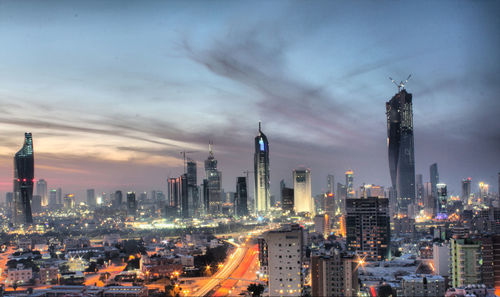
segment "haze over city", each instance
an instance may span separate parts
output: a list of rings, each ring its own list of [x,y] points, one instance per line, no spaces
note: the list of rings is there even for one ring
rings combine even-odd
[[[277,197],[281,178],[291,185],[293,169],[303,166],[311,169],[313,195],[326,187],[326,175],[332,172],[341,183],[346,169],[354,169],[356,187],[364,183],[390,185],[387,157],[385,104],[397,91],[389,76],[398,82],[413,74],[406,87],[413,95],[416,172],[429,179],[429,165],[436,162],[451,194],[459,195],[461,178],[472,177],[474,189],[480,180],[490,184],[490,191],[496,192],[500,147],[499,99],[500,81],[496,73],[500,64],[499,3],[495,1],[414,3],[406,2],[365,2],[361,10],[358,3],[336,2],[231,2],[138,2],[90,1],[70,3],[57,1],[0,1],[0,175],[0,195],[12,190],[12,158],[22,142],[25,131],[33,132],[36,165],[35,178],[45,178],[51,187],[62,187],[65,193],[76,192],[80,200],[84,199],[83,190],[93,186],[97,191],[166,189],[166,178],[180,175],[183,171],[182,151],[197,151],[189,156],[201,164],[208,155],[208,142],[213,141],[224,190],[233,191],[236,177],[253,168],[253,142],[260,120],[270,144],[271,193]]]

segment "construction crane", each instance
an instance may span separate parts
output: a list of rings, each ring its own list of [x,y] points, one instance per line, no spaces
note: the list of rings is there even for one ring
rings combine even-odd
[[[405,81],[401,81],[398,85],[395,80],[390,77],[389,78],[398,88],[398,92],[402,90],[400,89],[404,89],[405,86],[408,81],[411,77],[411,73]]]
[[[184,168],[184,173],[187,173],[186,160],[186,154],[196,153],[198,151],[182,151],[179,153],[183,156]]]

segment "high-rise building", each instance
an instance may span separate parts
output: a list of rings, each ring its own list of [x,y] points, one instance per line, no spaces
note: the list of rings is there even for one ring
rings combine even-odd
[[[55,189],[51,189],[49,193],[49,206],[51,207],[55,207],[57,204],[57,190]]]
[[[199,195],[199,190],[197,184],[197,166],[196,162],[192,160],[188,160],[187,165],[187,170],[186,175],[187,173],[188,207],[188,217],[192,217],[199,214],[201,206]]]
[[[345,172],[346,182],[346,186],[347,198],[353,198],[356,196],[355,193],[353,181],[354,179],[354,174],[353,170],[348,170]]]
[[[462,180],[462,182],[461,186],[462,186],[461,200],[465,206],[466,205],[469,204],[469,200],[471,193],[471,177]]]
[[[294,210],[294,190],[293,188],[289,188],[285,186],[281,189],[282,203],[282,208],[283,212],[293,212]]]
[[[266,135],[262,132],[261,128],[261,124],[259,121],[259,134],[255,138],[254,170],[255,186],[255,211],[259,214],[265,213],[269,210],[270,204],[270,181],[269,158],[269,144]]]
[[[325,192],[335,194],[334,186],[335,184],[335,180],[334,175],[329,174],[327,177],[327,191]]]
[[[330,218],[328,214],[323,214],[321,215],[316,215],[314,218],[314,230],[315,232],[320,234],[325,238],[327,238],[330,234]]]
[[[453,238],[450,240],[451,244],[451,267],[452,287],[459,287],[474,284],[481,284],[481,266],[480,262],[481,258],[481,244],[470,239],[462,238]]]
[[[73,194],[66,194],[64,197],[63,206],[65,210],[70,210],[74,208],[75,206],[75,195]]]
[[[312,296],[333,296],[346,297],[357,296],[359,287],[358,276],[358,271],[359,265],[357,257],[355,255],[346,253],[334,248],[326,252],[322,252],[317,254],[311,255],[311,282]]]
[[[14,208],[13,212],[14,216],[14,223],[18,225],[25,224],[32,224],[33,222],[31,206],[33,192],[34,172],[34,160],[32,136],[31,133],[25,133],[25,138],[23,147],[15,154],[14,161]]]
[[[57,198],[57,202],[59,205],[63,205],[62,196],[62,188],[58,187],[60,188],[57,188],[56,193]],[[105,200],[105,193],[103,193],[104,196],[103,197]]]
[[[114,198],[112,203],[115,208],[120,208],[123,203],[123,195],[122,191],[118,190],[116,192],[115,190]]]
[[[421,174],[417,174],[416,177],[416,202],[421,210],[422,207],[423,209],[424,201],[424,190],[423,175]]]
[[[433,163],[430,167],[430,180],[432,189],[432,193],[433,197],[437,198],[437,185],[439,182],[438,164],[437,163]]]
[[[41,206],[42,200],[42,196],[38,195],[33,195],[32,199],[32,203],[31,208],[32,206],[32,212],[33,214],[37,214],[41,212],[42,210],[42,204]]]
[[[450,245],[447,243],[433,243],[433,257],[434,275],[440,275],[444,277],[448,277],[450,272]]]
[[[333,193],[329,192],[324,194],[324,210],[327,215],[331,218],[333,218],[337,215],[337,208],[335,196]],[[339,215],[340,213],[340,212],[338,213]]]
[[[311,174],[309,169],[297,169],[293,171],[294,187],[294,209],[296,213],[308,213],[312,214],[314,212],[312,196],[311,195]]]
[[[86,196],[87,194],[87,205],[91,207],[95,207],[97,204],[95,192],[95,189],[87,189]]]
[[[335,197],[336,205],[336,214],[345,214],[345,202],[347,198],[347,191],[346,186],[340,183],[337,183],[337,189]]]
[[[48,198],[47,183],[44,179],[40,179],[37,181],[36,188],[36,194],[40,196],[41,196],[41,206],[43,207],[47,207],[48,205]]]
[[[385,198],[385,191],[383,186],[376,185],[370,184],[364,184],[360,187],[359,198],[376,197],[381,198]]]
[[[136,215],[137,207],[136,196],[135,192],[128,192],[127,195],[127,211],[129,216],[134,216]]]
[[[237,177],[236,188],[236,214],[241,217],[243,216],[247,216],[248,214],[247,197],[247,184],[246,177]]]
[[[424,184],[424,211],[425,215],[429,217],[433,217],[435,216],[437,212],[436,205],[436,198],[432,193],[432,185],[429,181]]]
[[[12,192],[7,192],[5,196],[6,206],[7,217],[9,218],[13,215],[12,214],[14,207],[14,193]]]
[[[168,200],[167,202],[169,209],[173,210],[176,214],[186,218],[190,217],[189,198],[189,192],[188,179],[187,174],[184,174],[179,177],[175,178],[168,178]]]
[[[222,176],[221,172],[217,170],[217,161],[214,156],[212,148],[212,144],[210,142],[209,147],[209,155],[205,163],[205,171],[207,183],[208,203],[209,210],[208,212],[216,215],[221,213],[222,207],[222,199],[221,192]]]
[[[448,218],[447,213],[447,188],[446,184],[440,183],[436,185],[437,191],[436,201],[437,203],[436,207],[437,213],[436,217],[439,219],[446,219]]]
[[[269,278],[269,296],[302,296],[304,280],[302,271],[303,251],[303,229],[298,224],[284,225],[282,229],[270,231],[264,234],[264,238],[267,249],[266,252],[267,257],[266,262],[268,266]]]
[[[412,95],[403,88],[386,103],[387,129],[388,137],[387,141],[388,145],[388,153],[390,174],[393,188],[396,189],[398,201],[398,208],[401,213],[406,212],[409,204],[413,204],[415,199],[415,170],[414,147],[413,126]]]
[[[346,201],[346,240],[348,251],[356,252],[359,257],[364,258],[368,261],[380,261],[388,258],[390,253],[390,219],[388,205],[388,199],[384,198],[370,197],[366,198],[348,198]]]

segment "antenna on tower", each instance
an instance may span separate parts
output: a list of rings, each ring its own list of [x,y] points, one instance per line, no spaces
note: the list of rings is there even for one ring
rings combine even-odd
[[[398,92],[399,92],[403,89],[404,91],[405,87],[405,86],[408,82],[411,77],[411,74],[410,74],[405,81],[401,81],[398,85],[395,80],[390,77],[389,78],[398,88]]]

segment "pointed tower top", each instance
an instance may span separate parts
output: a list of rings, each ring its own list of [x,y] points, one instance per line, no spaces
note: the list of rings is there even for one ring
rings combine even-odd
[[[211,141],[209,141],[209,146],[208,144],[209,152],[209,156],[212,156],[213,158],[213,142]]]
[[[261,130],[261,121],[259,121],[259,133],[263,132]]]

